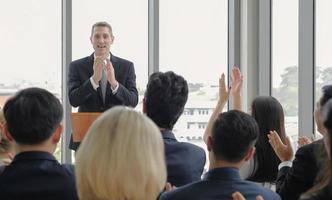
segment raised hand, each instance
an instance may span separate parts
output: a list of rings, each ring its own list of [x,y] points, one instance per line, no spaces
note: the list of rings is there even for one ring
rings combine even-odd
[[[290,140],[288,136],[286,138],[285,144],[282,142],[277,132],[275,131],[270,131],[270,134],[268,134],[269,142],[276,154],[282,162],[285,161],[291,161],[293,157],[293,151],[292,146]]]
[[[243,75],[241,73],[240,69],[237,67],[233,67],[230,79],[231,79],[231,85],[230,83],[232,90],[231,89],[232,95],[241,95],[242,88],[243,84]]]
[[[228,100],[229,96],[230,89],[227,89],[225,82],[225,76],[223,72],[219,79],[219,99],[215,108],[208,122],[208,124],[203,136],[203,140],[207,143],[207,137],[211,135],[212,127],[214,122],[222,111],[224,107]]]
[[[230,87],[228,90],[225,83],[225,76],[223,72],[221,76],[219,79],[219,101],[221,102],[225,102],[225,104],[228,100],[230,91]]]
[[[233,109],[242,111],[242,98],[241,94],[243,85],[243,75],[242,75],[240,70],[237,66],[232,69],[232,73],[230,78],[231,80],[231,90],[233,101]]]

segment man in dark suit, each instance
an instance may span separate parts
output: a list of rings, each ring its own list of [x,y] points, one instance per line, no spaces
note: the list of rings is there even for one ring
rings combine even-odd
[[[3,110],[6,122],[4,130],[8,140],[12,142],[17,153],[12,162],[8,166],[0,168],[0,199],[9,199],[13,200],[24,199],[45,200],[43,199],[56,200],[60,199],[65,200],[78,200],[76,191],[74,171],[72,165],[62,165],[57,161],[53,155],[57,145],[60,140],[63,128],[61,124],[63,112],[62,107],[58,99],[52,94],[44,89],[34,88],[28,88],[19,92],[6,103]]]
[[[205,153],[203,149],[195,145],[189,143],[177,141],[172,131],[173,127],[182,113],[188,97],[188,86],[186,81],[183,77],[171,72],[161,73],[163,72],[158,72],[151,75],[149,79],[143,102],[143,112],[155,122],[161,131],[165,146],[165,152],[168,176],[167,181],[173,185],[178,187],[192,182],[200,180],[204,167],[206,159]]]
[[[114,40],[111,26],[106,22],[98,22],[92,26],[90,41],[95,51],[92,55],[72,62],[69,67],[68,82],[68,91],[70,104],[75,107],[79,107],[78,112],[102,112],[116,105],[123,105],[135,107],[138,102],[138,92],[136,86],[136,77],[133,63],[127,60],[117,57],[110,53],[110,48]],[[71,141],[70,148],[76,150],[79,144]]]
[[[194,200],[201,200],[205,199],[212,200],[221,200],[232,199],[232,194],[237,191],[241,192],[246,199],[256,199],[256,196],[260,195],[266,200],[277,200],[281,198],[278,195],[270,190],[262,187],[253,182],[242,180],[239,174],[239,168],[247,161],[251,159],[254,154],[255,150],[254,146],[258,138],[259,132],[258,126],[254,119],[248,114],[234,110],[219,114],[213,125],[211,134],[207,139],[207,147],[209,152],[210,168],[203,180],[180,187],[170,192],[166,192],[159,198],[162,200],[183,200],[187,199]]]

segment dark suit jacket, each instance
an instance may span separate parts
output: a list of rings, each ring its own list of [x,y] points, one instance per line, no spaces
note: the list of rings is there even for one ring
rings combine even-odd
[[[118,90],[116,94],[113,94],[109,83],[107,82],[105,102],[103,102],[101,90],[99,86],[96,91],[90,82],[90,78],[93,74],[94,53],[89,56],[75,61],[74,61],[69,65],[68,84],[68,93],[70,104],[75,107],[79,107],[78,112],[102,112],[116,105],[123,105],[135,107],[138,102],[138,92],[136,86],[136,77],[133,63],[124,59],[115,56],[111,54],[110,57],[115,73],[115,77],[119,84]],[[68,148],[75,150],[79,147],[80,142],[73,142],[72,137]]]
[[[239,170],[234,168],[217,168],[209,171],[205,176],[203,180],[180,187],[170,192],[166,192],[160,196],[160,200],[232,200],[232,193],[238,191],[242,193],[247,200],[255,200],[256,196],[259,195],[263,196],[264,200],[278,200],[280,199],[279,195],[266,188],[260,186],[253,182],[242,180],[239,174]]]
[[[69,100],[71,105],[75,107],[79,107],[78,112],[102,112],[116,105],[123,105],[135,107],[138,102],[138,92],[136,88],[136,77],[134,68],[133,63],[124,59],[115,56],[111,54],[111,58],[110,58],[114,68],[116,80],[118,81],[119,85],[118,92],[114,95],[112,94],[111,87],[109,83],[107,83],[107,88],[106,93],[105,104],[103,103],[101,90],[99,86],[96,92],[94,89],[90,81],[90,77],[94,74],[93,73],[94,54],[89,56],[72,62],[69,66],[68,82],[68,86]]]
[[[319,140],[304,146],[298,149],[295,156],[292,167],[284,167],[279,170],[278,175],[277,181],[276,188],[277,193],[279,193],[283,200],[294,200],[299,199],[300,195],[312,187],[314,184],[316,176],[320,167],[320,162],[317,158],[321,159],[323,155],[326,156],[325,151],[323,145],[323,140]]]
[[[43,200],[79,200],[76,192],[74,171],[72,166],[68,165],[66,166],[59,164],[57,160],[50,153],[44,152],[24,152],[15,156],[13,162],[8,166],[4,170],[0,176],[0,200],[20,200],[24,199]]]
[[[162,136],[164,141],[165,147],[165,152],[168,176],[167,181],[174,185],[178,187],[192,182],[200,180],[202,175],[206,159],[205,153],[203,149],[195,145],[188,143],[182,142],[178,142],[175,137],[171,131],[164,130],[166,131],[162,131]]]

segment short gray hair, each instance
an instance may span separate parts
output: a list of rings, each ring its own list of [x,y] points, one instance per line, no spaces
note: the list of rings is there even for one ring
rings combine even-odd
[[[112,28],[110,24],[104,21],[100,22],[96,22],[95,24],[93,24],[91,31],[91,37],[93,34],[95,26],[96,27],[107,27],[109,30],[110,35],[113,37],[113,33]]]

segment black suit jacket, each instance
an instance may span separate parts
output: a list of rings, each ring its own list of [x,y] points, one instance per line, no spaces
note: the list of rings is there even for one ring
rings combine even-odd
[[[47,199],[48,200],[78,200],[75,183],[75,177],[72,165],[61,165],[50,153],[44,152],[24,152],[15,156],[14,159],[10,165],[5,167],[3,172],[0,175],[0,200],[20,200],[24,199],[43,200]]]
[[[115,56],[111,54],[110,59],[113,65],[115,73],[115,77],[119,84],[118,92],[113,96],[110,84],[108,82],[107,85],[105,103],[103,103],[101,90],[99,86],[96,92],[90,81],[90,78],[93,74],[94,53],[90,56],[74,61],[69,65],[68,84],[68,92],[70,104],[75,107],[79,107],[78,112],[102,112],[116,105],[123,105],[135,107],[138,102],[138,92],[136,88],[136,77],[134,68],[133,63],[124,59]]]
[[[217,168],[209,171],[201,181],[195,182],[178,188],[170,192],[166,192],[161,195],[160,200],[232,200],[232,193],[238,191],[242,193],[247,200],[255,200],[257,195],[261,195],[265,200],[280,200],[279,195],[266,188],[260,186],[253,182],[242,180],[239,174],[239,170],[234,168]]]
[[[276,188],[277,193],[279,193],[283,200],[295,200],[299,199],[300,195],[305,192],[313,186],[319,169],[321,164],[320,159],[326,156],[325,151],[323,145],[323,140],[319,140],[304,146],[298,149],[295,156],[292,167],[283,167],[279,170],[278,175],[277,181]]]
[[[167,168],[168,178],[167,176],[167,181],[174,185],[178,187],[192,182],[200,180],[201,178],[206,160],[205,152],[202,148],[192,144],[184,142],[178,142],[175,137],[171,131],[164,130],[166,131],[162,131],[162,135],[165,147],[165,153]]]

